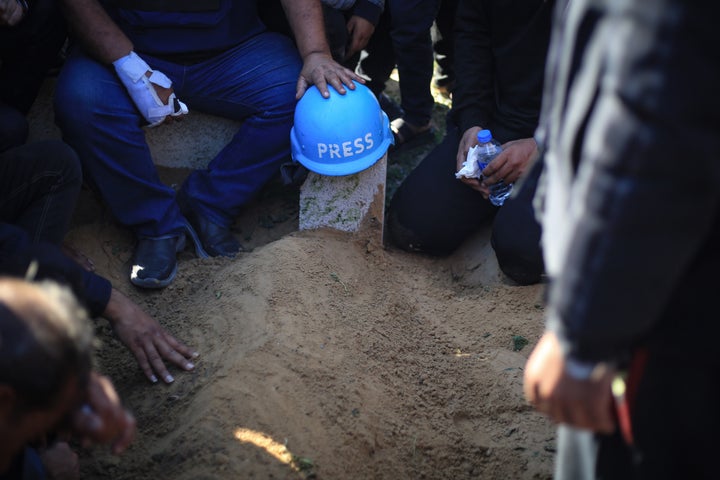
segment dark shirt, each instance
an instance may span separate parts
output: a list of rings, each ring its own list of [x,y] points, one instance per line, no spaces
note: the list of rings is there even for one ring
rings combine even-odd
[[[24,278],[32,261],[37,261],[39,267],[36,279],[51,279],[69,286],[77,297],[83,303],[91,317],[99,317],[105,309],[110,298],[112,287],[108,280],[92,272],[86,270],[62,253],[58,246],[48,243],[41,243],[33,244],[25,231],[20,228],[10,224],[0,222],[0,274]]]
[[[167,0],[103,0],[103,5],[113,19],[133,43],[135,51],[163,57],[185,55],[196,56],[205,52],[218,53],[233,47],[264,31],[265,27],[258,17],[256,0],[184,0],[180,2]],[[142,9],[137,8],[138,4],[142,4]],[[181,5],[180,9],[174,5]]]
[[[458,79],[453,95],[453,107],[450,113],[450,120],[457,124],[462,133],[474,126],[492,129],[494,137],[503,142],[515,139],[532,137],[537,126],[541,104],[546,55],[548,49],[554,0],[460,0],[455,23],[455,69]]]

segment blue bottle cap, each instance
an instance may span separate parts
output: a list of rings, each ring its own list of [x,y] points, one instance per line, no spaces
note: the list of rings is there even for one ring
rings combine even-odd
[[[492,136],[491,131],[487,129],[482,129],[484,130],[480,130],[477,134],[477,138],[480,143],[486,143],[491,141],[492,140]]]

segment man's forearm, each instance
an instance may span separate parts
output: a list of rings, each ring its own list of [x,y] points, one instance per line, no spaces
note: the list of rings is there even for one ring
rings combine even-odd
[[[105,64],[110,64],[116,60],[130,53],[133,49],[133,44],[111,18],[97,0],[62,0],[65,15],[72,31],[85,48],[87,52],[97,60]]]
[[[303,58],[312,53],[320,53],[331,56],[325,33],[324,23],[321,2],[318,0],[281,0],[282,4],[291,27],[300,53]]]

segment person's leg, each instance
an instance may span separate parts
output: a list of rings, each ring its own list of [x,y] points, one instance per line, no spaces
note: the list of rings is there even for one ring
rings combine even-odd
[[[280,165],[290,158],[290,132],[293,122],[296,83],[301,67],[301,61],[295,47],[287,37],[273,33],[265,33],[207,62],[190,67],[183,80],[176,82],[177,93],[192,109],[243,121],[235,136],[210,163],[207,169],[193,172],[182,186],[181,192],[202,216],[223,227],[229,227],[242,208],[279,170]]]
[[[455,178],[457,149],[460,139],[457,127],[449,125],[446,136],[408,176],[395,193],[390,203],[387,220],[389,237],[395,245],[405,250],[422,252],[434,255],[446,255],[451,253],[472,233],[493,218],[497,209],[478,192],[472,189]]]
[[[344,64],[348,39],[348,34],[345,14],[340,10],[323,4],[324,23],[328,42],[334,60],[340,64]]]
[[[174,279],[177,269],[176,252],[184,248],[185,232],[190,230],[176,203],[174,190],[161,182],[152,159],[142,126],[146,124],[112,67],[99,64],[76,49],[68,57],[58,78],[55,95],[55,108],[56,120],[66,142],[74,148],[81,160],[85,179],[101,196],[116,219],[123,225],[133,230],[138,239],[133,258],[130,279],[135,285],[146,288],[160,288],[166,286]],[[200,255],[204,255],[201,249],[195,248]],[[170,76],[176,72],[164,71]]]
[[[151,156],[142,126],[145,122],[112,68],[95,62],[76,48],[68,58],[59,76],[56,87],[55,102],[56,121],[66,142],[75,149],[82,162],[85,179],[98,191],[114,216],[121,224],[133,230],[139,238],[157,238],[171,235],[178,236],[184,233],[183,219],[175,202],[175,191],[161,182]]]
[[[390,10],[391,24],[391,38],[394,52],[396,57],[402,108],[405,112],[404,121],[416,127],[426,126],[430,122],[434,103],[430,88],[433,71],[433,54],[431,36],[431,28],[439,7],[439,0],[388,0],[385,7]]]
[[[15,224],[28,232],[33,242],[49,242],[59,245],[62,241],[70,222],[82,184],[82,175],[79,161],[74,151],[67,145],[59,141],[43,141],[29,144],[9,150],[0,155],[0,221]]]
[[[440,8],[436,17],[432,32],[433,49],[436,66],[433,83],[436,87],[447,94],[451,93],[454,86],[455,79],[454,62],[454,36],[453,32],[455,15],[457,10],[458,0],[441,0]]]
[[[384,93],[387,81],[396,65],[395,56],[390,35],[391,23],[390,10],[385,8],[373,33],[364,50],[357,55],[355,71],[366,80],[365,84],[376,96],[382,109],[392,121],[405,115],[399,103],[393,100]]]
[[[540,245],[541,227],[535,216],[533,205],[533,199],[542,167],[542,162],[538,161],[533,166],[521,183],[514,186],[519,190],[505,201],[504,205],[500,208],[494,220],[491,240],[491,244],[495,252],[500,268],[506,275],[519,284],[526,285],[540,282],[544,271],[544,264]]]
[[[366,79],[366,86],[379,98],[384,90],[386,83],[395,67],[395,53],[392,46],[392,40],[390,35],[392,19],[391,18],[391,12],[386,3],[385,8],[374,31],[367,44],[363,55],[361,55],[357,70],[358,74],[362,76]]]

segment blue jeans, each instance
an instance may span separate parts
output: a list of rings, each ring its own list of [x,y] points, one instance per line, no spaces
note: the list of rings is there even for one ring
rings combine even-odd
[[[178,96],[190,109],[242,121],[242,125],[233,138],[211,162],[206,170],[192,172],[181,189],[198,212],[214,223],[228,227],[241,209],[290,156],[290,133],[295,105],[295,87],[302,63],[296,48],[288,38],[272,33],[263,33],[213,58],[193,65],[183,65],[141,54],[151,67],[165,73],[173,82],[173,87]],[[176,203],[174,190],[160,182],[142,127],[145,123],[111,66],[101,65],[76,48],[68,59],[58,79],[55,101],[56,120],[67,143],[74,147],[81,159],[86,177],[97,189],[119,222],[135,231],[139,238],[160,238],[177,235],[184,231],[184,220]]]

